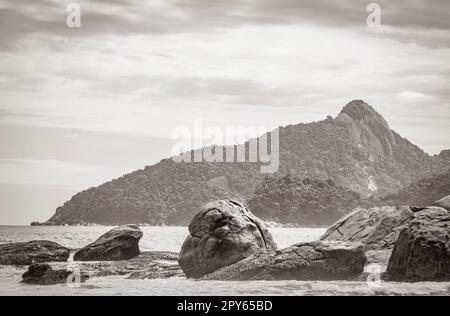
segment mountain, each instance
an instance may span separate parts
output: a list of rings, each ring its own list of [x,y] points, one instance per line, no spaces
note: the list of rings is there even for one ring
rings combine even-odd
[[[445,172],[446,162],[436,157],[431,157],[422,150],[391,130],[386,120],[369,105],[362,101],[356,100],[346,105],[336,118],[329,117],[323,121],[306,124],[291,125],[279,129],[280,168],[273,176],[277,177],[289,174],[302,179],[306,178],[325,181],[331,179],[335,184],[360,194],[363,198],[384,196],[396,192],[417,180],[437,175]],[[246,200],[263,181],[267,175],[260,172],[260,164],[247,162],[240,163],[200,162],[196,163],[184,162],[176,162],[172,159],[165,159],[159,163],[134,172],[99,186],[79,193],[56,210],[56,214],[48,221],[60,224],[77,224],[90,223],[105,224],[140,223],[179,225],[188,223],[197,209],[210,200],[229,198]],[[235,152],[249,147],[249,143],[235,147]]]
[[[446,196],[450,195],[450,169],[448,172],[444,174],[429,178],[420,180],[413,183],[395,194],[392,194],[380,199],[384,204],[397,205],[426,206],[430,206],[436,201]]]
[[[324,181],[320,180],[303,179],[290,175],[279,177],[267,177],[247,201],[247,204],[255,215],[264,220],[274,222],[285,224],[292,223],[310,227],[315,226],[329,226],[356,207],[369,205],[369,201],[362,200],[360,194],[356,193],[337,185],[331,180]]]

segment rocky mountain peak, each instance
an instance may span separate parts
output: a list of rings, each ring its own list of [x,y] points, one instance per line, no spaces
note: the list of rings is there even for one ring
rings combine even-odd
[[[345,106],[336,118],[337,123],[346,127],[349,132],[349,140],[355,147],[362,148],[362,147],[367,148],[370,154],[374,159],[378,158],[391,157],[393,153],[393,148],[396,144],[396,142],[394,134],[386,120],[371,106],[362,100],[353,100]]]
[[[340,114],[345,114],[357,121],[361,121],[376,120],[385,125],[385,127],[389,128],[389,126],[385,119],[371,106],[362,100],[353,100],[346,105],[341,111]]]

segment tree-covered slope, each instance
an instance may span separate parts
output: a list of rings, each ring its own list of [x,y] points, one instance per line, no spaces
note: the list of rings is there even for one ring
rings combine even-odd
[[[361,199],[361,195],[337,185],[331,180],[324,181],[320,180],[302,179],[289,175],[281,177],[276,177],[266,178],[247,201],[247,203],[253,213],[264,220],[285,224],[295,224],[303,226],[329,226],[344,215],[348,213],[357,206],[365,206],[368,202]]]
[[[417,180],[433,176],[445,172],[447,163],[442,159],[430,156],[417,147],[391,130],[385,119],[369,105],[359,100],[347,104],[338,116],[314,123],[293,125],[280,128],[280,169],[273,176],[278,177],[289,174],[302,179],[325,180],[331,179],[335,184],[360,194],[364,198],[371,196],[380,197],[396,192]],[[97,187],[79,193],[58,209],[50,221],[60,224],[74,224],[91,223],[106,224],[139,223],[179,225],[188,223],[197,209],[205,203],[215,199],[231,198],[246,200],[261,183],[267,175],[260,172],[259,165],[254,163],[177,163],[170,159],[166,159],[157,164],[129,174]]]
[[[413,183],[396,193],[382,198],[381,201],[386,204],[394,205],[398,205],[425,206],[430,206],[434,202],[446,196],[450,195],[450,170],[445,174],[440,175],[433,177],[419,180]]]

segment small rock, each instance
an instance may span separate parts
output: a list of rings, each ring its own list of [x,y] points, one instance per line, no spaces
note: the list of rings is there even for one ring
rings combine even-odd
[[[63,262],[67,261],[70,255],[70,250],[56,243],[49,241],[33,241],[29,242],[23,242],[0,245],[0,265],[30,265],[35,263],[54,262]]]
[[[143,235],[143,233],[137,225],[125,225],[113,229],[100,237],[97,241],[86,246],[74,254],[74,261],[108,261],[127,260],[140,255],[139,242]]]
[[[74,273],[72,271],[64,270],[53,270],[49,264],[44,264],[40,263],[38,264],[34,264],[29,267],[27,272],[24,273],[22,277],[22,283],[40,285],[52,285],[64,283],[68,282],[68,278]],[[85,275],[80,275],[79,278],[80,282],[84,282],[89,278]]]
[[[206,204],[193,219],[189,227],[190,234],[187,238],[182,247],[179,259],[179,263],[188,278],[198,278],[224,267],[235,263],[252,255],[257,252],[276,250],[276,245],[272,236],[263,222],[251,213],[247,207],[242,203],[230,200],[223,200]]]

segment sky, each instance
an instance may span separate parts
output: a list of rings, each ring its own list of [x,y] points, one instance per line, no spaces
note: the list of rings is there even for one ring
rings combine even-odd
[[[176,127],[192,127],[195,120],[202,120],[204,126],[219,127],[240,126],[273,127],[322,120],[328,115],[334,116],[352,99],[363,99],[384,116],[394,130],[432,155],[450,147],[448,127],[450,122],[450,0],[414,0],[376,1],[381,9],[381,26],[373,28],[367,26],[367,5],[372,1],[294,0],[265,1],[261,0],[89,0],[77,1],[55,0],[0,0],[0,224],[21,225],[48,219],[58,207],[79,191],[97,185],[168,157],[174,141],[169,138]],[[68,3],[79,3],[81,10],[81,28],[69,28],[66,24]]]

